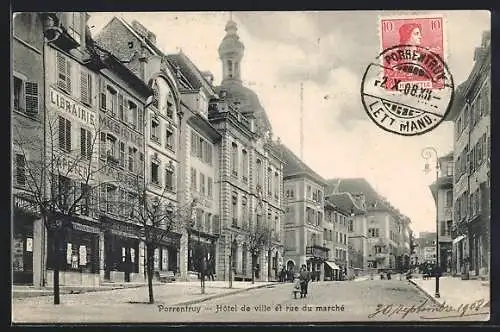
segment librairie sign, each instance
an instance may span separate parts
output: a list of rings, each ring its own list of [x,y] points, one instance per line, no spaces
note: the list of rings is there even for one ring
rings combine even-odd
[[[87,107],[68,96],[51,87],[49,91],[49,97],[51,105],[55,106],[58,110],[71,115],[76,118],[82,121],[91,126],[95,126],[96,117],[95,113]]]

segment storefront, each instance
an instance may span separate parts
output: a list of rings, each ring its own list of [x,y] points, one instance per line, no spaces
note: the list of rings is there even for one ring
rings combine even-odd
[[[159,246],[155,249],[154,254],[154,272],[165,271],[171,271],[175,274],[179,274],[179,258],[180,240],[181,234],[174,233],[172,232],[166,237],[162,240]]]
[[[56,249],[54,245],[53,233],[48,232],[47,241],[47,283],[50,287],[53,282],[53,270],[59,258],[59,268],[60,274],[59,279],[60,285],[74,285],[99,286],[99,228],[82,221],[76,220],[71,223],[71,228],[64,229],[61,234],[61,240],[58,258],[56,255]]]
[[[205,264],[207,270],[207,274],[215,274],[216,268],[216,250],[215,246],[216,236],[206,233],[194,230],[190,230],[188,233],[188,271],[198,273],[201,271],[201,267]]]
[[[13,284],[22,284],[29,285],[33,284],[33,224],[36,218],[34,215],[24,211],[16,209],[14,212],[13,233],[12,255],[13,279]]]
[[[103,216],[101,218],[101,224],[103,228],[104,236],[104,280],[119,282],[128,282],[138,280],[143,280],[144,276],[139,274],[139,266],[140,262],[139,249],[140,240],[138,234],[140,234],[140,230],[139,226],[129,223],[122,222]]]
[[[335,280],[339,280],[339,274],[340,268],[335,262],[329,261],[325,261],[324,264],[325,271],[325,275],[324,280],[328,280],[332,281]]]

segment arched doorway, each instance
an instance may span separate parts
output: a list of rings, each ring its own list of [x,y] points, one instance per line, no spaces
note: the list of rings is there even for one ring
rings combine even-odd
[[[295,267],[295,263],[291,260],[288,260],[286,264],[286,267],[287,271],[294,271]]]

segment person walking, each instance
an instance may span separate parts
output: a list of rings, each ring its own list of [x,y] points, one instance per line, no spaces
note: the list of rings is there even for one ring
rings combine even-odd
[[[286,281],[286,271],[285,267],[282,267],[282,270],[280,272],[280,282],[282,283]]]
[[[311,278],[310,273],[307,269],[305,264],[303,264],[300,270],[299,277],[300,284],[301,288],[301,298],[305,298],[307,296],[308,292],[308,284]]]

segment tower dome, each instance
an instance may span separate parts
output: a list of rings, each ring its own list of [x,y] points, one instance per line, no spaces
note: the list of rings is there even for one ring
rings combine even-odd
[[[244,52],[244,46],[242,42],[241,42],[237,33],[237,24],[232,19],[227,22],[225,29],[226,33],[218,49],[220,58],[223,64],[223,80],[236,80],[241,81],[240,65]]]

